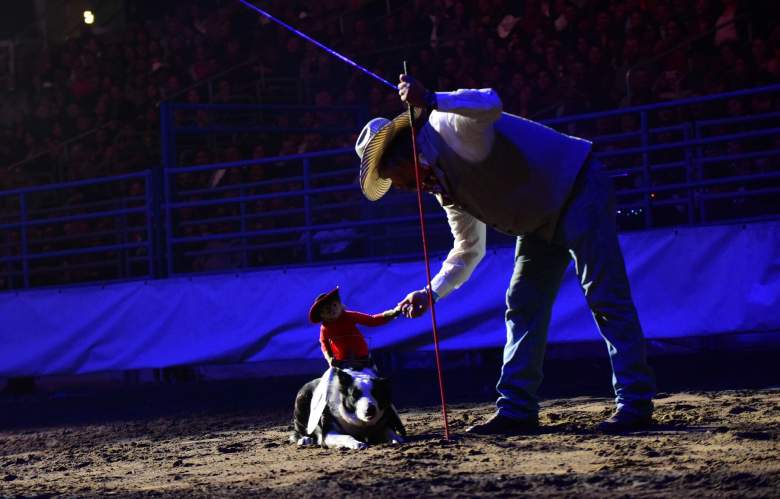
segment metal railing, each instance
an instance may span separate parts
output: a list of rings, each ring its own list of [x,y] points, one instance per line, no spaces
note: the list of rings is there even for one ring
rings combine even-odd
[[[154,253],[152,243],[152,204],[155,198],[152,194],[151,171],[126,175],[5,191],[0,191],[0,204],[3,208],[0,227],[0,289],[21,289],[35,286],[124,279],[148,278],[154,275]],[[85,202],[86,198],[99,200]]]
[[[192,134],[214,133],[208,130],[177,130],[174,122],[163,123],[161,142],[167,166],[139,174],[0,192],[0,275],[3,290],[76,281],[158,277],[205,272],[238,272],[252,268],[348,262],[395,260],[419,257],[420,247],[415,195],[393,191],[378,204],[364,200],[357,184],[357,159],[352,148],[212,164],[177,166],[177,141]],[[757,220],[780,217],[780,113],[765,105],[780,95],[780,84],[741,91],[551,120],[547,125],[594,141],[594,154],[604,162],[616,185],[618,222],[623,230]],[[432,196],[425,197],[431,251],[442,254],[452,245],[448,227]],[[219,113],[254,113],[254,106],[222,106]],[[514,238],[490,233],[489,247],[511,244]],[[738,114],[734,102],[752,105],[751,113]],[[60,230],[67,224],[86,224],[90,230]],[[215,172],[223,172],[220,182],[213,182]],[[168,117],[171,121],[176,107],[170,107]],[[242,128],[233,124],[227,134]]]
[[[167,270],[169,275],[212,270],[244,269],[249,267],[302,264],[367,257],[373,259],[398,257],[404,246],[407,254],[414,251],[413,242],[417,240],[416,207],[410,194],[393,193],[381,206],[366,203],[354,181],[356,176],[354,151],[350,148],[329,151],[201,166],[179,167],[165,170],[164,193],[168,201],[165,205]],[[199,177],[204,180],[216,170],[227,170],[226,182],[212,189],[190,184]],[[446,221],[434,213],[431,222],[439,235],[446,234]],[[448,243],[447,238],[438,237],[433,239],[442,250]],[[429,200],[429,210],[436,202]]]
[[[594,151],[607,165],[617,185],[617,198],[622,207],[617,216],[624,221],[623,227],[638,229],[666,225],[706,223],[712,219],[723,220],[749,218],[743,201],[748,199],[752,210],[762,211],[758,203],[766,203],[767,208],[774,206],[771,197],[778,187],[780,137],[780,120],[777,113],[768,110],[728,117],[727,102],[769,96],[769,102],[780,93],[780,84],[751,89],[550,120],[545,123],[559,130],[594,139]],[[729,211],[721,200],[729,198],[743,200],[742,208]],[[616,133],[597,133],[610,124],[629,128]],[[751,167],[746,170],[745,165],[729,167],[732,162],[751,161]],[[725,188],[730,196],[715,194]]]
[[[222,164],[166,169],[166,199],[174,200],[166,206],[168,269],[170,274],[223,269],[241,269],[254,266],[308,264],[331,260],[403,258],[417,253],[419,245],[413,199],[397,192],[376,205],[364,202],[354,181],[358,164],[350,148],[319,153]],[[762,112],[748,116],[723,116],[726,101],[780,93],[780,85],[755,89],[546,121],[547,125],[594,140],[594,153],[605,162],[618,187],[618,219],[623,229],[640,229],[667,225],[692,225],[727,220],[741,220],[780,212],[769,200],[765,206],[755,206],[780,194],[779,145],[754,144],[780,135],[778,113]],[[220,170],[235,171],[230,184],[211,189],[172,189],[177,176],[203,175],[202,187],[212,172]],[[430,199],[429,208],[434,251],[444,251],[450,246],[448,229]],[[263,192],[264,181],[253,181],[250,169],[278,165],[267,185],[288,184],[283,192]],[[720,174],[718,170],[739,161],[765,162],[767,171],[729,171]],[[323,254],[317,243],[328,237],[341,242],[344,250]],[[616,130],[604,130],[605,120],[615,125],[628,118],[636,125]],[[342,159],[343,168],[313,166],[313,162]],[[324,178],[342,176],[341,183],[320,185]],[[207,264],[192,265],[192,258],[215,257]],[[509,244],[511,238],[491,237],[492,244]],[[763,126],[758,130],[731,130],[759,123]],[[337,193],[343,196],[340,202],[331,202],[326,197]],[[187,220],[179,220],[176,214],[183,209],[189,212]],[[191,215],[197,208],[203,209],[202,216]],[[275,210],[268,207],[270,201],[278,202]]]

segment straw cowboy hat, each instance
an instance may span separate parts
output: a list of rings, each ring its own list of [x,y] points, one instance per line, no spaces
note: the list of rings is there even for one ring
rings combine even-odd
[[[360,169],[360,186],[365,197],[371,201],[376,201],[386,194],[392,184],[391,180],[379,177],[379,171],[383,155],[389,146],[396,137],[410,129],[410,124],[408,112],[404,112],[391,120],[381,117],[370,120],[363,128],[356,142],[355,149],[358,156],[361,160]],[[415,107],[415,122],[419,121],[423,111]]]
[[[320,315],[320,310],[323,305],[333,300],[334,298],[340,301],[339,289],[338,285],[336,288],[328,292],[318,295],[309,312],[309,320],[313,323],[318,323],[322,322]]]

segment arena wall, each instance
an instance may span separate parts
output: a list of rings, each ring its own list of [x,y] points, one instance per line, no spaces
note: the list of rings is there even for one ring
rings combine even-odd
[[[302,366],[319,357],[318,326],[307,322],[307,311],[315,296],[339,284],[347,308],[374,313],[393,307],[410,290],[422,287],[425,273],[421,263],[374,263],[282,269],[55,289],[0,293],[0,376],[69,374],[187,364],[300,361]],[[646,335],[650,338],[672,338],[780,330],[780,220],[760,223],[652,230],[620,235],[636,303]],[[443,350],[482,349],[504,345],[504,293],[512,270],[513,248],[491,249],[468,283],[436,305]],[[599,338],[573,271],[570,266],[554,310],[550,334],[550,342],[576,342]],[[372,349],[427,350],[432,348],[429,318],[415,320],[399,319],[388,325],[364,330]],[[434,273],[440,260],[434,260]]]

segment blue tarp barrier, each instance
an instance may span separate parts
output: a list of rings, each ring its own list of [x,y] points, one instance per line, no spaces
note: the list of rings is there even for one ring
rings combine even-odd
[[[424,286],[423,264],[415,263],[372,263],[249,272],[81,287],[0,293],[0,376],[68,374],[198,363],[227,363],[315,359],[321,356],[318,343],[319,326],[307,323],[307,312],[315,296],[339,284],[343,301],[350,309],[373,313],[391,308],[410,291]],[[654,230],[620,235],[635,299],[646,335],[650,338],[668,338],[742,332],[780,331],[780,221],[749,224]],[[468,283],[437,304],[442,350],[457,350],[501,347],[505,341],[504,294],[512,271],[513,248],[491,249]],[[550,342],[570,342],[598,339],[598,333],[570,266],[555,306],[550,331]],[[432,348],[429,316],[414,320],[400,318],[379,328],[362,328],[372,348],[424,350]],[[435,273],[440,262],[431,262]]]

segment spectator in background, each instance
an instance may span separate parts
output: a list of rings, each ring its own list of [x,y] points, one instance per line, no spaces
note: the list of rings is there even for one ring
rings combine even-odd
[[[776,14],[777,7],[751,8],[734,0],[701,0],[641,2],[634,0],[599,2],[591,0],[530,2],[521,8],[512,2],[483,0],[471,2],[420,3],[376,21],[358,15],[343,37],[338,23],[324,22],[319,13],[332,10],[322,6],[297,7],[278,1],[271,7],[289,22],[302,26],[327,43],[359,55],[358,59],[382,71],[383,56],[370,53],[375,49],[413,43],[420,47],[412,63],[422,80],[432,88],[496,86],[506,94],[508,104],[527,114],[553,108],[555,113],[585,108],[595,110],[702,92],[717,91],[721,73],[740,65],[726,80],[731,89],[780,77],[780,50],[775,49],[780,31],[752,13]],[[239,78],[256,78],[261,74],[296,78],[302,74],[318,87],[308,95],[316,106],[323,92],[339,95],[347,78],[357,82],[356,91],[371,93],[371,113],[383,113],[389,106],[382,91],[342,66],[328,56],[273,25],[258,23],[244,13],[240,5],[221,5],[213,9],[174,0],[158,10],[158,16],[140,18],[119,41],[85,33],[51,49],[38,66],[31,88],[32,107],[42,123],[61,121],[64,132],[55,143],[114,119],[124,122],[144,115],[133,127],[154,133],[158,124],[147,108],[220,70],[245,61],[249,54],[257,54],[259,73],[238,69],[216,84],[215,101],[231,102]],[[690,50],[675,50],[663,58],[658,69],[648,65],[645,74],[638,74],[631,101],[623,99],[625,70],[681,43],[687,34],[703,34],[717,22],[724,23],[738,21],[718,29],[712,37],[702,39]],[[736,43],[742,48],[744,64],[737,54],[722,54],[722,61],[710,61],[708,52]],[[40,150],[50,142],[51,129],[37,127],[33,143]],[[756,39],[746,51],[743,29],[746,22],[754,22]],[[191,122],[203,127],[210,123],[206,116],[193,113],[178,123]],[[698,79],[696,70],[688,77],[688,62],[711,73],[710,77]],[[505,72],[510,60],[525,78],[523,85],[513,81],[515,71]],[[679,91],[663,73],[670,69],[678,71]],[[195,89],[186,96],[192,103],[204,100]],[[10,152],[5,163],[21,160],[26,155]],[[332,12],[343,12],[343,2],[335,0]],[[588,105],[572,105],[581,95]],[[578,79],[573,88],[564,84],[574,77]],[[284,47],[282,55],[271,48]],[[444,61],[441,69],[432,61]]]
[[[507,111],[529,117],[541,118],[656,102],[780,81],[780,28],[776,24],[780,3],[727,0],[622,0],[530,1],[492,0],[419,2],[383,18],[365,15],[373,3],[349,5],[346,0],[300,4],[273,0],[270,9],[328,45],[341,49],[379,74],[395,74],[397,62],[409,56],[413,74],[431,88],[472,88],[490,85],[501,89]],[[239,4],[223,3],[214,8],[182,0],[172,0],[130,23],[124,34],[105,36],[83,32],[60,44],[52,43],[36,63],[29,81],[19,81],[17,91],[0,93],[0,188],[137,171],[160,165],[158,101],[172,97],[194,105],[209,102],[206,84],[181,92],[221,71],[255,58],[213,82],[213,102],[227,103],[258,98],[260,103],[299,103],[317,107],[307,115],[279,112],[262,124],[278,130],[248,139],[228,134],[199,135],[200,144],[246,144],[255,158],[344,146],[344,136],[328,129],[354,126],[355,114],[328,111],[334,103],[364,106],[367,94],[370,114],[394,114],[399,111],[397,99],[385,89],[320,50],[277,27],[247,14]],[[283,192],[294,187],[284,178],[289,172],[279,165],[250,166],[245,182],[278,182]],[[176,124],[206,128],[227,123],[220,114],[201,110],[178,110]],[[757,95],[751,102],[728,103],[730,117],[776,109],[776,104]],[[197,175],[182,175],[182,189],[203,188],[208,182]],[[196,159],[183,164],[217,160],[209,151],[183,152]],[[696,35],[702,38],[682,49],[663,54]],[[621,131],[622,123],[598,123],[602,130]],[[2,168],[26,158],[32,162],[12,171]],[[87,137],[66,147],[61,144],[80,133]],[[311,129],[305,134],[289,133],[298,124]],[[224,149],[224,157],[241,157],[240,150]],[[351,14],[345,24],[332,21],[348,10]],[[296,79],[294,84],[273,82],[279,77]],[[626,72],[631,69],[631,86],[626,89]],[[633,177],[618,179],[635,187]],[[293,203],[281,202],[280,209]]]
[[[739,36],[737,28],[737,0],[722,0],[723,9],[716,21],[717,30],[714,39],[715,46],[720,46],[726,43],[735,43],[739,41]]]

